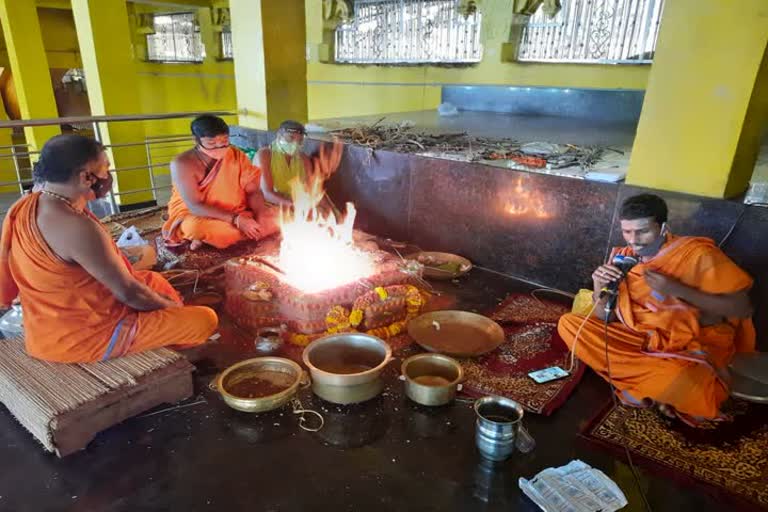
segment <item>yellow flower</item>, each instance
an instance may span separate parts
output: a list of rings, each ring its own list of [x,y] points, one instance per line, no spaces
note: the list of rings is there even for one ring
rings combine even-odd
[[[386,300],[388,298],[388,294],[386,290],[382,287],[376,287],[375,290],[379,297],[382,301]]]
[[[292,334],[290,339],[291,343],[297,345],[301,346],[305,346],[309,344],[309,340],[310,341],[308,336],[304,334]]]
[[[337,324],[343,322],[347,321],[348,312],[343,306],[338,305],[331,308],[328,313],[325,320],[327,325]]]
[[[349,321],[352,326],[357,327],[362,322],[363,316],[363,311],[360,309],[354,309],[351,313],[349,317]]]

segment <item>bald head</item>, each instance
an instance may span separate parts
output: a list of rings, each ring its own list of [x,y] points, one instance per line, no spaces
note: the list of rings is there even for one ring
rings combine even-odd
[[[38,162],[34,165],[33,175],[35,182],[65,183],[70,181],[75,175],[84,170],[89,163],[98,161],[102,156],[104,149],[103,145],[94,139],[78,135],[59,135],[48,140],[43,147]]]

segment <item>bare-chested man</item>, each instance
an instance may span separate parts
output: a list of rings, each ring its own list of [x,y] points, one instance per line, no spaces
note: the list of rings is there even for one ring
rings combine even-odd
[[[190,249],[197,249],[204,243],[219,248],[225,248],[244,239],[259,239],[277,232],[278,210],[267,206],[260,192],[260,170],[252,164],[244,153],[230,145],[228,124],[216,116],[205,115],[196,118],[190,126],[196,141],[196,146],[175,158],[171,165],[173,191],[168,207],[169,218],[163,227],[163,234],[167,244],[175,244],[190,241]]]
[[[188,347],[204,343],[216,329],[218,321],[214,311],[205,307],[183,307],[180,297],[167,281],[156,273],[135,271],[123,256],[103,226],[86,208],[87,202],[104,193],[109,184],[109,161],[102,145],[93,139],[74,135],[60,135],[45,143],[35,170],[41,189],[23,197],[11,208],[4,220],[0,248],[0,304],[7,306],[18,297],[23,309],[26,349],[33,357],[58,362],[86,362],[100,360],[164,346]]]

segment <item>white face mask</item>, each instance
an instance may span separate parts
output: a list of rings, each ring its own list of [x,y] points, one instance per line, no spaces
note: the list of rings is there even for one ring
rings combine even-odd
[[[288,155],[294,155],[298,152],[300,148],[300,143],[293,141],[290,142],[280,138],[277,141],[277,146],[279,150]]]

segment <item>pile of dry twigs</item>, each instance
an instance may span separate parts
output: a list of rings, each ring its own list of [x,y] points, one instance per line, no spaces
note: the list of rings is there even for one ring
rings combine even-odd
[[[527,144],[511,139],[479,137],[471,136],[465,132],[455,133],[430,133],[406,124],[390,125],[382,124],[383,119],[371,125],[361,125],[335,130],[330,133],[347,143],[366,147],[373,151],[378,150],[388,150],[405,153],[435,153],[457,157],[467,161],[511,160],[524,167],[558,169],[574,166],[580,166],[586,169],[591,167],[598,161],[606,149],[598,146],[585,146],[553,144]]]

